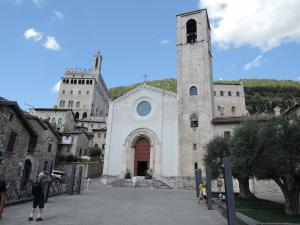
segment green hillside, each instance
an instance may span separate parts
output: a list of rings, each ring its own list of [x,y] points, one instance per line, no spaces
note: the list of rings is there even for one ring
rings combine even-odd
[[[267,113],[273,112],[274,107],[278,106],[284,110],[293,104],[297,99],[300,99],[300,82],[289,80],[282,80],[260,79],[244,79],[242,81],[244,85],[246,104],[247,109],[251,114],[264,112]],[[177,85],[176,83],[176,79],[172,78],[170,79],[148,81],[147,84],[153,86],[169,91],[176,92]],[[133,85],[117,87],[110,89],[110,96],[112,100],[116,99],[137,86],[143,83],[138,83]],[[234,84],[240,81],[215,81],[215,83],[228,84]]]

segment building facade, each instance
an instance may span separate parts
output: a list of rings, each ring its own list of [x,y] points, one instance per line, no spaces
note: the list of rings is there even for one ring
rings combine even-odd
[[[109,182],[124,176],[127,171],[136,176],[143,176],[146,171],[152,173],[153,177],[166,182],[171,186],[182,187],[191,187],[194,183],[194,170],[200,168],[205,172],[205,166],[203,161],[206,146],[213,136],[218,135],[230,136],[234,128],[246,114],[244,91],[242,83],[235,83],[221,84],[213,82],[212,67],[212,58],[209,22],[206,9],[177,15],[177,93],[170,92],[143,84],[110,103],[107,124],[107,133],[104,166],[104,174]]]

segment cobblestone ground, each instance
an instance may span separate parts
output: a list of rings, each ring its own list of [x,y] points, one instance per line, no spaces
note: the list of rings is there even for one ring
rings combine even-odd
[[[89,191],[84,191],[82,194],[69,196],[65,195],[50,198],[43,214],[44,221],[40,222],[32,221],[27,220],[31,207],[31,202],[13,206],[6,208],[2,219],[0,225],[14,225],[33,224],[37,223],[53,225],[118,225],[214,225],[225,225],[228,223],[214,210],[208,211],[204,205],[199,205],[195,196],[194,192],[185,190],[158,190],[108,187],[102,186],[94,181]]]

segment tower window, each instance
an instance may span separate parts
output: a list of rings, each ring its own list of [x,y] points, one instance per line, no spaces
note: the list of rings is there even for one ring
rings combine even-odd
[[[190,93],[189,91],[190,96],[194,96],[197,95],[197,88],[194,86],[193,85],[190,89]]]
[[[66,82],[66,84],[69,84],[69,79],[67,79]]]
[[[85,80],[82,80],[82,84],[85,84]]]
[[[197,144],[195,142],[193,145],[193,150],[197,150]]]
[[[63,123],[63,119],[61,118],[58,119],[58,124],[62,124]]]
[[[232,96],[232,95],[231,91],[228,91],[228,96]]]
[[[238,90],[236,93],[236,96],[240,96],[240,92]]]
[[[195,128],[193,127],[198,127],[198,116],[195,114],[193,114],[190,119],[191,121],[191,127],[192,127]]]
[[[62,94],[64,95],[65,94],[65,90],[62,90]]]
[[[194,19],[190,19],[186,24],[187,32],[187,43],[195,43],[195,42],[197,39],[197,25],[195,20]]]
[[[99,59],[100,58],[96,57],[95,64],[95,68],[99,67],[98,66],[98,63]]]
[[[78,91],[78,96],[82,95],[81,94],[81,91]]]
[[[224,96],[224,91],[220,91],[220,96]]]
[[[79,108],[80,106],[80,102],[78,102],[80,101],[76,102],[76,108]]]
[[[77,80],[74,80],[74,84],[77,84]]]
[[[70,83],[73,84],[73,80],[72,78]]]
[[[60,107],[64,107],[65,106],[65,102],[66,101],[62,100],[60,102]]]
[[[70,95],[73,95],[73,90],[71,90],[70,93]]]

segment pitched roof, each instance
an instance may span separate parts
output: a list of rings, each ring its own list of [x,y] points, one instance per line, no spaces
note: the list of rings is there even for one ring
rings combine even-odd
[[[0,107],[8,107],[12,108],[20,120],[23,124],[24,126],[32,136],[38,136],[38,135],[31,125],[27,118],[26,117],[24,113],[21,109],[17,103],[18,102],[6,100],[0,100]]]

